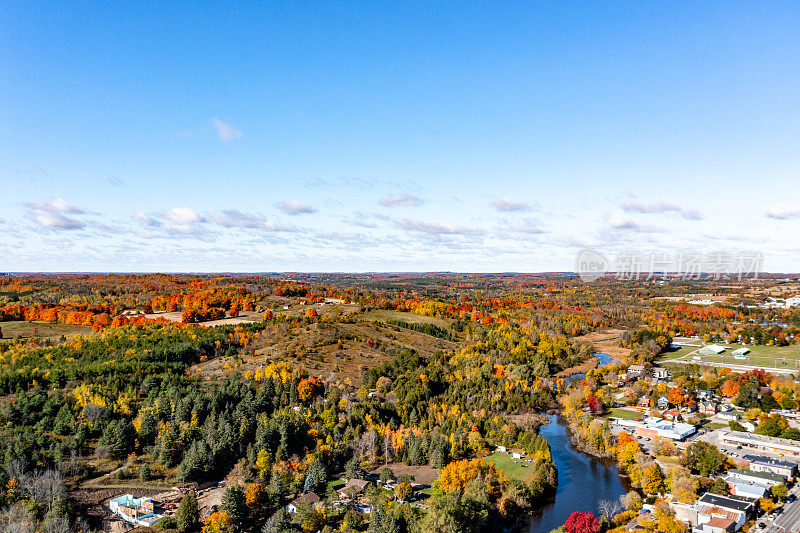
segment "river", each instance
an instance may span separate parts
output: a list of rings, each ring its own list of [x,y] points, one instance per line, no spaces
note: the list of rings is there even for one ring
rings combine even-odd
[[[565,420],[555,415],[548,415],[550,423],[540,428],[540,433],[549,442],[552,456],[558,468],[558,483],[555,495],[531,514],[529,533],[547,533],[563,524],[573,511],[592,511],[599,519],[598,502],[604,499],[614,500],[626,492],[616,466],[611,460],[601,460],[579,451],[572,445]]]
[[[558,483],[555,495],[531,514],[529,533],[547,533],[563,524],[573,511],[592,511],[599,519],[598,501],[605,499],[614,500],[626,492],[626,487],[620,478],[616,464],[610,460],[601,460],[579,451],[573,446],[569,436],[566,421],[555,415],[548,415],[550,423],[540,428],[540,434],[549,442],[552,456],[558,468]],[[610,357],[604,354],[596,354],[602,366],[610,363]]]

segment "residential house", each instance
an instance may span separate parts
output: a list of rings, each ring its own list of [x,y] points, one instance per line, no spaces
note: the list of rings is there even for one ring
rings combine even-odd
[[[698,405],[699,412],[704,414],[711,415],[715,415],[717,408],[717,404],[712,401],[701,401]]]
[[[667,397],[666,396],[662,396],[658,398],[657,402],[657,406],[661,411],[666,410],[669,406],[669,401]]]
[[[637,402],[638,407],[647,408],[649,408],[651,404],[651,397],[648,395],[644,395],[639,399],[638,404]]]
[[[351,492],[355,491],[355,494],[359,494],[363,493],[369,483],[368,481],[359,479],[351,479],[341,488],[337,492],[341,498],[350,498]]]
[[[721,412],[717,414],[717,418],[718,418],[725,421],[735,421],[739,419],[740,418],[739,414],[736,413],[732,411],[724,411],[726,412]]]
[[[666,368],[660,367],[655,367],[653,370],[653,378],[660,380],[668,380],[670,376],[669,372]]]
[[[628,368],[626,373],[628,378],[634,378],[632,379],[638,378],[642,376],[644,372],[644,367],[641,365],[630,365]]]
[[[698,401],[701,400],[712,400],[714,396],[712,392],[708,390],[697,390],[696,393],[696,397]]]
[[[313,508],[320,501],[320,497],[313,492],[309,492],[302,495],[291,502],[287,504],[285,508],[287,512],[292,514],[296,513],[298,509],[304,505],[306,505]]]

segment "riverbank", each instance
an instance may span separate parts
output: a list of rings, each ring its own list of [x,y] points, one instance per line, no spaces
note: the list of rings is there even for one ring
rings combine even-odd
[[[540,427],[540,435],[548,441],[553,459],[558,469],[558,483],[554,494],[537,509],[531,513],[527,531],[531,533],[547,533],[563,524],[573,511],[591,511],[598,517],[600,513],[599,504],[600,500],[614,500],[627,492],[627,487],[614,462],[607,459],[599,459],[580,450],[573,443],[567,421],[559,415],[548,415],[549,423]]]

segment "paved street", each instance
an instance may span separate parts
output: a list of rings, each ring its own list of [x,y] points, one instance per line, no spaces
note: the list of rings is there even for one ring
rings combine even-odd
[[[757,522],[765,522],[768,526],[762,530],[756,526],[750,531],[762,531],[765,533],[796,533],[800,532],[800,496],[795,502],[784,504],[782,513],[778,515],[774,521],[767,521],[763,517]],[[800,495],[800,486],[795,486],[790,492],[790,494]]]

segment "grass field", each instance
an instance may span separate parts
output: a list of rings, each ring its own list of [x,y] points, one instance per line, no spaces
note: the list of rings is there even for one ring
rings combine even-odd
[[[2,329],[3,339],[16,339],[49,338],[54,340],[58,340],[63,336],[68,338],[77,334],[88,334],[93,332],[90,326],[82,326],[68,325],[58,322],[36,321],[9,321],[7,322],[0,322],[0,331]]]
[[[796,369],[800,368],[800,348],[797,344],[783,347],[775,346],[747,346],[751,351],[742,359],[735,359],[730,353],[743,346],[739,344],[725,345],[731,347],[719,355],[701,355],[693,353],[700,348],[687,346],[675,351],[667,352],[658,358],[662,361],[669,361],[683,358],[686,361],[695,361],[693,357],[699,357],[698,363],[702,362],[752,366],[757,367],[766,367]]]
[[[379,322],[386,323],[393,320],[404,321],[410,323],[430,323],[444,328],[448,328],[451,322],[445,319],[420,315],[413,313],[389,310],[372,310],[363,314],[362,318],[367,321]]]
[[[492,462],[507,476],[521,480],[525,479],[530,473],[530,467],[522,460],[513,460],[511,455],[507,453],[495,452],[485,458],[488,461]]]
[[[625,409],[613,408],[608,411],[608,416],[613,417],[619,418],[625,420],[631,420],[638,421],[643,419],[642,413]]]

